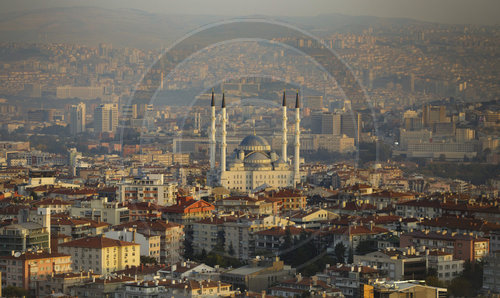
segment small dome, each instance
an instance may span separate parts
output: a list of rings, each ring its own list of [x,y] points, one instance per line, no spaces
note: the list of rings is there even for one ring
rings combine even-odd
[[[270,146],[266,139],[263,138],[259,136],[253,135],[249,135],[242,140],[239,146],[241,150],[260,151],[266,151],[270,150]]]
[[[261,152],[254,152],[245,158],[244,162],[246,163],[255,164],[267,164],[271,163],[271,161],[269,157],[265,154]]]

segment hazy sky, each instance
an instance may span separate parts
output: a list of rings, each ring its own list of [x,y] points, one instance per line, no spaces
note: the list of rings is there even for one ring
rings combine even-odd
[[[350,15],[369,15],[387,17],[407,17],[421,20],[452,23],[499,24],[500,0],[1,0],[0,11],[7,12],[31,9],[67,6],[93,6],[111,8],[133,8],[152,12],[182,14],[191,14],[241,16],[254,14],[276,16],[311,16],[323,13],[342,13]]]

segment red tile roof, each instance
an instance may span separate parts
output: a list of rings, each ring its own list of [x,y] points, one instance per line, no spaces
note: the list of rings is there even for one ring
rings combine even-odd
[[[117,240],[108,238],[101,236],[97,236],[95,237],[91,237],[79,239],[64,243],[60,244],[59,243],[59,247],[74,247],[95,248],[115,247],[124,246],[129,246],[140,245],[135,243]]]

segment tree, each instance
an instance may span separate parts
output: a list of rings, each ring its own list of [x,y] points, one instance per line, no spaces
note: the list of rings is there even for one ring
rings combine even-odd
[[[439,277],[433,276],[427,276],[426,280],[425,278],[426,285],[435,287],[439,287],[443,288],[445,287],[445,283],[442,281],[437,278]]]
[[[217,239],[216,244],[214,248],[214,250],[220,252],[224,252],[225,250],[225,231],[223,230],[221,230],[217,232]]]
[[[286,227],[285,232],[284,240],[282,244],[280,246],[281,259],[288,263],[293,259],[293,255],[291,250],[293,246],[293,241],[290,229],[289,227]]]
[[[354,262],[353,257],[354,255],[352,247],[349,247],[348,258],[348,263],[351,264]]]
[[[345,253],[346,249],[345,245],[341,242],[339,242],[335,245],[334,252],[334,253],[338,263],[345,263]]]
[[[376,249],[373,244],[372,241],[368,240],[361,240],[356,248],[356,254],[360,255],[364,255],[371,252],[376,251]]]
[[[285,231],[284,242],[281,248],[283,250],[285,250],[291,248],[293,244],[290,228],[288,227],[286,227]]]
[[[186,232],[184,240],[184,258],[187,259],[193,259],[194,257],[194,249],[192,243],[192,231],[188,232]]]
[[[7,286],[7,287],[3,289],[2,293],[4,297],[28,297],[29,293],[28,290],[27,290],[23,288],[12,286]]]
[[[462,297],[473,297],[474,295],[474,291],[471,283],[466,279],[462,277],[458,277],[458,278],[453,279],[448,287],[448,291],[449,295],[453,296]]]
[[[228,249],[228,253],[230,256],[234,256],[235,252],[232,242],[231,242]]]
[[[143,264],[152,264],[156,265],[158,263],[156,258],[149,256],[140,256],[140,263]]]
[[[207,253],[205,249],[206,248],[203,248],[201,253],[200,256],[200,260],[203,261],[207,258]]]

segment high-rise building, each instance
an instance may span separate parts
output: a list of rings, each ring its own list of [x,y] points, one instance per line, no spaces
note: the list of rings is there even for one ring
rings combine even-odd
[[[435,123],[439,123],[448,122],[446,118],[446,107],[444,106],[438,106],[424,105],[423,107],[422,118],[422,122],[424,126],[425,127],[429,127],[433,125]]]
[[[313,134],[322,134],[337,135],[337,136],[341,134],[341,115],[333,113],[322,113],[320,114],[313,114],[311,117],[311,130]]]
[[[361,115],[360,113],[352,112],[347,112],[349,113],[342,114],[341,117],[341,134],[343,134],[347,135],[347,136],[355,139],[355,144],[359,144],[361,128]]]
[[[96,108],[94,114],[94,124],[95,132],[99,133],[104,132],[115,132],[118,125],[118,108],[116,104],[102,104]]]
[[[86,107],[84,103],[81,103],[77,105],[72,105],[70,111],[70,131],[72,135],[75,135],[84,132],[86,128]]]

